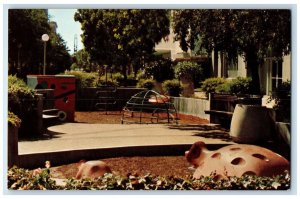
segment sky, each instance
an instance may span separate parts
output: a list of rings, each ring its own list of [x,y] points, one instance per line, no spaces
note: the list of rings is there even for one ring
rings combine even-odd
[[[82,34],[81,28],[81,24],[79,22],[75,22],[74,19],[74,15],[76,11],[76,9],[48,9],[48,13],[50,16],[50,20],[56,22],[58,27],[57,28],[57,33],[59,33],[62,37],[66,43],[70,54],[73,54],[74,50],[74,38],[76,34],[77,36],[77,50],[83,49],[83,45],[81,41],[81,37],[80,34]]]

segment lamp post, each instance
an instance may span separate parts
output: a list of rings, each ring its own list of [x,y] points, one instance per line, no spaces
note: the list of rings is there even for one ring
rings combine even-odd
[[[42,40],[44,43],[44,60],[43,71],[43,75],[47,74],[46,73],[46,43],[49,39],[49,35],[47,34],[43,34],[42,36]]]

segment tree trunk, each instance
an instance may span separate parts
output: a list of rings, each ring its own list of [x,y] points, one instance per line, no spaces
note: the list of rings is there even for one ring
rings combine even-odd
[[[216,48],[214,51],[214,62],[213,66],[214,64],[213,69],[213,73],[214,77],[218,77],[218,51]]]
[[[126,88],[127,84],[127,78],[128,80],[127,75],[127,66],[125,63],[122,67],[122,71],[124,78],[124,85]]]
[[[257,55],[255,54],[255,50],[249,50],[246,54],[247,75],[252,77],[253,87],[253,94],[257,94],[257,95],[261,94],[260,90],[260,86],[259,71],[258,72],[259,67],[259,63]]]

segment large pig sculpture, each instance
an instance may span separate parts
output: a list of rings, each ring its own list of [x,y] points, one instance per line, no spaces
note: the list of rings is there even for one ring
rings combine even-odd
[[[289,162],[283,157],[278,154],[271,151],[265,148],[253,145],[239,144],[226,146],[214,151],[211,151],[207,149],[204,142],[199,141],[193,144],[189,151],[186,151],[185,155],[188,162],[189,162],[195,167],[195,171],[193,175],[194,178],[200,178],[200,176],[208,176],[214,173],[216,178],[221,179],[225,178],[228,176],[235,176],[240,177],[245,174],[249,175],[264,176],[272,176],[280,174],[290,170],[290,166]]]
[[[105,173],[112,173],[111,169],[109,167],[105,162],[97,160],[93,161],[80,161],[79,164],[79,169],[76,175],[76,179],[81,179],[88,178],[93,179],[98,177],[102,177]]]

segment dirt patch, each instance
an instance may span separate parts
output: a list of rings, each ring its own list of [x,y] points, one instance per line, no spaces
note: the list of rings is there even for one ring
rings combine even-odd
[[[102,159],[102,161],[106,162],[114,173],[121,176],[125,177],[129,174],[136,174],[140,176],[146,175],[150,173],[153,175],[168,176],[175,176],[183,178],[193,173],[188,169],[190,165],[186,160],[184,156],[159,156],[157,157],[123,157]],[[75,177],[78,170],[77,163],[71,163],[73,164],[64,165],[57,167],[50,168],[52,177],[59,178],[70,178]]]
[[[120,124],[121,122],[122,112],[118,111],[114,111],[114,112],[109,111],[107,112],[76,112],[75,115],[75,121],[79,123],[93,123],[112,124]],[[193,116],[190,115],[178,114],[178,119],[179,117],[178,123],[181,124],[208,124],[209,122],[208,120]]]

